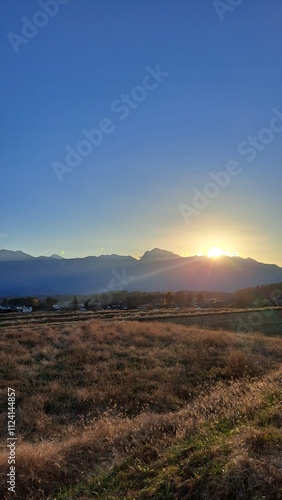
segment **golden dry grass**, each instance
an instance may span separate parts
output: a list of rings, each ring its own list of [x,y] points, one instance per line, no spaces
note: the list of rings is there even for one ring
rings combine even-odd
[[[59,326],[42,325],[31,328],[10,328],[1,332],[1,424],[3,443],[7,438],[6,429],[7,386],[16,389],[17,405],[17,495],[10,498],[27,499],[68,498],[89,498],[92,490],[95,498],[224,498],[246,475],[249,491],[264,491],[267,499],[267,483],[272,494],[278,491],[279,472],[279,438],[275,433],[281,423],[278,406],[279,384],[281,377],[282,339],[255,334],[236,334],[225,331],[210,331],[167,323],[107,322],[87,322],[76,325],[67,323]],[[185,447],[192,436],[207,440],[211,463],[221,462],[221,497],[212,482],[218,477],[203,470],[197,481],[192,480],[197,460],[207,460],[203,449],[190,451],[182,464],[186,471],[184,475],[170,463],[175,452],[173,447],[178,443]],[[118,468],[128,461],[132,463],[126,473],[128,484],[113,497],[108,477],[109,492],[104,494],[95,481],[100,474],[107,474],[111,466]],[[152,483],[145,488],[138,474],[138,466],[145,467],[153,463],[154,467],[148,471]],[[166,484],[166,476],[160,479],[159,468],[173,474],[173,481],[164,497],[160,484]],[[234,432],[225,436],[224,455],[220,441],[211,441],[225,426]],[[7,469],[7,453],[4,446],[0,459],[0,469],[3,478]],[[0,488],[1,498],[8,498],[5,482]],[[56,493],[64,485],[70,488],[66,493]]]

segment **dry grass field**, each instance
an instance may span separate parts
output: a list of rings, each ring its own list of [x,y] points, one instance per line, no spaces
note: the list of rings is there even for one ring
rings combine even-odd
[[[225,329],[237,332],[241,331],[249,332],[260,331],[266,334],[280,334],[282,330],[282,307],[275,307],[235,309],[233,308],[217,309],[206,309],[199,310],[192,308],[167,308],[151,310],[152,311],[141,310],[119,311],[121,310],[110,311],[106,310],[100,311],[87,311],[33,312],[30,316],[22,313],[9,314],[0,313],[0,329],[12,326],[24,326],[28,323],[31,326],[46,324],[58,325],[63,323],[70,322],[74,323],[89,320],[101,320],[140,321],[165,321],[188,325],[195,325],[210,329]]]
[[[56,500],[81,499],[216,499],[261,500],[282,498],[281,483],[281,422],[282,336],[250,332],[243,333],[208,329],[159,321],[88,320],[73,322],[31,324],[28,319],[0,329],[1,413],[1,439],[3,444],[0,459],[1,478],[0,498]],[[8,453],[7,448],[7,387],[15,388],[16,394],[16,494],[8,494],[6,481]]]

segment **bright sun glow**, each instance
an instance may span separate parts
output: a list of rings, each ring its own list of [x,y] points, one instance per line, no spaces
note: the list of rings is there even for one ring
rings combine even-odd
[[[207,255],[208,255],[209,258],[214,258],[219,257],[226,254],[223,250],[217,247],[211,247],[208,251]]]
[[[222,256],[229,256],[234,257],[240,255],[236,252],[234,252],[232,253],[228,251],[225,251],[218,247],[212,247],[208,250],[207,254],[209,258],[216,258]]]

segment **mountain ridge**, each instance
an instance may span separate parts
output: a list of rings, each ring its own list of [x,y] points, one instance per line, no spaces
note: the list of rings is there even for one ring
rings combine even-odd
[[[183,257],[168,251],[155,248],[146,252],[139,260],[131,256],[120,256],[116,254],[67,259],[54,256],[35,257],[20,251],[0,250],[0,296],[16,294],[16,290],[22,290],[22,295],[29,294],[33,290],[52,291],[53,294],[88,294],[125,289],[129,291],[175,291],[183,289],[232,292],[244,288],[282,282],[282,268],[275,264],[260,263],[250,258],[223,256],[216,258],[211,258],[204,256]]]
[[[274,263],[266,263],[255,259],[251,257],[241,257],[238,255],[230,256],[232,255],[223,255],[219,257],[209,257],[206,255],[188,255],[182,256],[171,251],[155,247],[151,250],[145,251],[143,255],[137,259],[137,258],[130,255],[109,254],[93,255],[89,255],[82,257],[64,257],[58,254],[54,253],[52,255],[48,256],[41,255],[36,257],[20,250],[16,250],[0,249],[0,262],[3,260],[18,260],[22,260],[45,259],[55,259],[69,261],[78,259],[101,258],[111,260],[120,260],[130,258],[136,261],[149,260],[185,259],[200,259],[217,260],[219,261],[225,258],[234,260],[239,259],[265,265],[275,266],[282,270],[282,267]],[[7,258],[11,256],[11,259]]]

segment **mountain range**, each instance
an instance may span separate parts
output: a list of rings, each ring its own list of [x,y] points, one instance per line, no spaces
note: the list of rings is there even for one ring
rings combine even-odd
[[[168,251],[155,248],[150,251],[146,251],[139,260],[130,256],[106,255],[67,259],[55,254],[49,257],[44,256],[34,257],[20,251],[0,250],[0,296],[52,295],[69,294],[86,294],[108,292],[124,289],[131,291],[155,291],[200,290],[233,292],[239,289],[272,283],[282,282],[282,268],[273,264],[264,264],[249,258],[222,256],[214,259],[203,256],[183,257]]]

